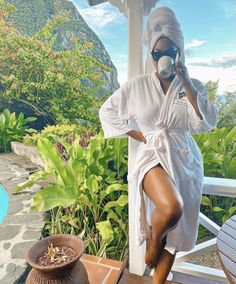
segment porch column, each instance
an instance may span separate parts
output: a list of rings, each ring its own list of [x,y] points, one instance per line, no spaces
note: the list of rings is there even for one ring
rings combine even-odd
[[[143,9],[142,0],[127,0],[126,5],[127,18],[128,26],[128,80],[135,76],[143,73],[143,46],[141,42],[141,38],[143,31]],[[135,233],[134,220],[139,217],[134,215],[135,210],[134,206],[134,202],[131,197],[132,197],[132,191],[138,188],[134,188],[133,184],[130,180],[128,185],[129,191],[129,272],[134,273],[139,275],[143,275],[146,267],[144,260],[146,244],[145,243],[139,247],[135,245]],[[129,157],[128,168],[128,175],[130,175],[133,170],[135,158],[137,154],[137,148],[140,142],[137,141],[129,137],[128,148]],[[130,120],[129,124],[133,129],[137,130],[138,128],[134,120]]]

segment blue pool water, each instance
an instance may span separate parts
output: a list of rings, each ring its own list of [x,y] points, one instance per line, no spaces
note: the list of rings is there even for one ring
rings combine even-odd
[[[3,186],[0,183],[0,224],[1,224],[4,218],[7,213],[8,209],[8,205],[9,199],[8,195]]]

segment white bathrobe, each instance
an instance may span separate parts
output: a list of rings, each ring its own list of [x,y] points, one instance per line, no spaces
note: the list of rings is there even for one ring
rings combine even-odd
[[[160,82],[155,72],[139,75],[124,83],[104,102],[99,111],[99,116],[104,133],[104,138],[121,138],[130,137],[127,132],[133,129],[128,124],[128,119],[134,119],[147,141],[147,143],[139,142],[139,144],[133,172],[128,174],[128,180],[133,182],[135,190],[128,194],[133,194],[132,200],[134,200],[136,209],[133,216],[135,217],[136,243],[137,246],[141,245],[150,235],[151,217],[152,211],[156,207],[143,190],[142,183],[143,178],[146,172],[157,164],[160,163],[175,184],[181,195],[184,205],[184,211],[176,227],[168,232],[166,242],[165,249],[174,254],[175,251],[187,251],[192,249],[196,243],[198,228],[200,207],[202,195],[203,181],[204,174],[202,156],[198,147],[190,133],[200,133],[208,131],[215,127],[218,116],[218,111],[212,103],[208,99],[206,86],[196,79],[192,79],[194,85],[198,91],[197,98],[198,106],[203,118],[202,120],[198,117],[194,108],[185,95],[182,84],[176,74],[165,96],[160,84]]]

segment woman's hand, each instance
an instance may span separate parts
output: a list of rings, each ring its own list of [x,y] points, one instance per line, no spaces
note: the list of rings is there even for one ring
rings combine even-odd
[[[142,132],[134,130],[130,130],[132,131],[127,132],[128,135],[137,140],[140,142],[144,142],[146,145],[147,141],[143,134],[142,133]]]
[[[185,90],[186,95],[188,99],[193,106],[196,112],[196,113],[202,121],[203,118],[198,107],[197,98],[197,94],[198,92],[194,86],[189,76],[189,75],[188,71],[186,67],[181,61],[178,61],[175,63],[175,67],[176,73],[181,81],[183,86]]]
[[[177,61],[175,64],[175,67],[176,73],[181,81],[184,87],[188,88],[192,83],[190,78],[189,75],[187,68],[181,61]]]

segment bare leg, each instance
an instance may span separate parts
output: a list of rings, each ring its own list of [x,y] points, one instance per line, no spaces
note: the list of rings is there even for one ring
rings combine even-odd
[[[164,247],[166,243],[166,235],[162,238],[160,246],[156,252],[156,248],[153,248],[153,244],[151,243],[151,239],[147,239],[146,244],[146,250],[145,261],[147,265],[149,268],[150,269],[154,268],[158,262],[161,255],[164,249]],[[150,258],[153,257],[153,259],[152,264],[148,263],[149,258]],[[150,229],[152,233],[152,228],[150,225]],[[155,256],[155,257],[153,256],[154,254]]]
[[[146,247],[145,262],[150,269],[155,267],[161,254],[162,250],[162,240],[170,230],[174,228],[177,224],[179,220],[182,215],[183,209],[183,202],[181,196],[178,191],[174,184],[168,175],[165,171],[160,165],[149,170],[146,174],[143,179],[143,187],[145,192],[148,196],[154,203],[156,207],[153,211],[151,219],[152,227],[152,231],[151,238],[147,240]]]
[[[164,249],[161,254],[157,264],[154,271],[152,282],[152,284],[165,284],[165,282],[171,269],[175,259],[176,253],[174,255],[172,254],[168,251]]]

